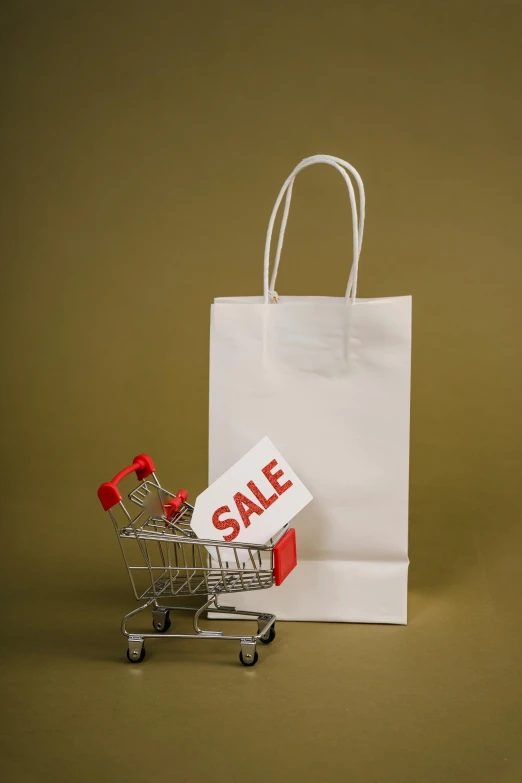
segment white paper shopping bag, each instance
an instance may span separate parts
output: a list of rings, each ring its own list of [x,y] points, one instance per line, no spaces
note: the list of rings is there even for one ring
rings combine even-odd
[[[360,176],[350,164],[333,156],[319,155],[303,160],[288,177],[276,201],[269,225],[265,250],[263,297],[216,298],[211,312],[210,379],[209,481],[213,482],[265,435],[274,441],[315,498],[296,518],[299,567],[281,589],[238,595],[234,600],[237,607],[275,613],[280,619],[406,623],[407,613],[407,546],[411,322],[411,296],[376,299],[356,299],[357,276],[364,221],[364,191]],[[274,289],[295,177],[302,170],[318,162],[330,165],[344,177],[352,206],[353,261],[345,297],[309,297],[277,296]],[[283,197],[285,204],[271,281],[269,286],[269,259],[274,222]],[[354,175],[359,191],[359,217],[354,189],[349,174]]]

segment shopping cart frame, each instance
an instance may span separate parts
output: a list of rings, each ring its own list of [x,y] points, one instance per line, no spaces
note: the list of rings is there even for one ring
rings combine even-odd
[[[121,632],[128,640],[127,659],[136,664],[145,658],[145,639],[219,639],[240,642],[240,662],[246,666],[253,666],[258,660],[257,643],[269,644],[275,640],[276,615],[240,609],[219,603],[222,594],[264,589],[281,584],[297,563],[294,530],[286,526],[265,545],[248,544],[197,538],[190,527],[193,508],[187,501],[187,494],[183,489],[174,495],[159,483],[151,457],[143,454],[135,458],[132,464],[118,473],[112,480],[100,486],[98,496],[104,509],[111,517],[136,600],[145,602],[124,616],[121,623]],[[257,621],[257,634],[227,634],[220,630],[202,629],[199,624],[200,616],[208,612]],[[171,611],[193,612],[193,633],[169,633]],[[128,620],[150,608],[155,633],[128,631]],[[133,506],[124,503],[118,484],[133,471],[140,483],[127,494]],[[203,602],[197,608],[177,601],[186,597],[203,597]],[[140,555],[140,565],[134,565],[127,548],[129,542]],[[151,515],[147,509],[147,501],[156,500],[158,508]],[[137,578],[147,576],[146,590],[138,589]],[[129,509],[136,506],[140,509],[134,516]],[[212,548],[212,555],[206,550]]]

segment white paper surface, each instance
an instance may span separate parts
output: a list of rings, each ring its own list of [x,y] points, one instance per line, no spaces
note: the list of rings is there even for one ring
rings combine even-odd
[[[223,542],[265,544],[273,536],[312,500],[312,495],[268,437],[264,437],[197,497],[191,523],[191,527],[200,539],[215,539]],[[249,559],[248,551],[237,549],[239,560]],[[214,557],[216,548],[207,547]],[[220,550],[222,558],[228,549],[224,548]]]
[[[292,579],[276,588],[233,596],[235,607],[275,613],[280,619],[405,623],[407,616],[409,439],[411,322],[411,297],[361,301],[346,305],[343,298],[305,298],[280,296],[278,305],[263,305],[262,298],[216,300],[211,313],[209,483],[220,475],[265,434],[273,439],[315,498],[300,514],[296,533],[299,564]]]
[[[352,164],[333,156],[316,154],[300,162],[288,176],[278,196],[268,224],[263,265],[263,296],[216,299],[211,310],[210,378],[209,477],[210,483],[265,434],[276,442],[315,498],[300,514],[296,538],[299,564],[294,577],[279,587],[235,596],[236,607],[273,613],[281,619],[405,623],[407,605],[411,310],[411,296],[357,300],[357,283],[365,215],[365,195],[361,177]],[[298,173],[315,164],[326,164],[343,177],[348,194],[347,225],[352,234],[352,264],[344,297],[298,297],[277,295],[275,287],[295,179]],[[324,256],[317,259],[317,293],[321,290],[321,271],[329,256],[326,244]],[[279,209],[282,213],[278,241],[272,236]]]

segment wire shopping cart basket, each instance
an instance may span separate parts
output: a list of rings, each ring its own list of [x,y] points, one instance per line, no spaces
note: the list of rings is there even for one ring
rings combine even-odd
[[[220,595],[245,591],[262,590],[281,584],[297,563],[295,530],[286,526],[265,545],[244,544],[197,538],[191,527],[193,508],[187,501],[188,494],[185,489],[173,494],[160,485],[151,457],[140,455],[109,482],[102,484],[97,492],[100,502],[112,519],[136,600],[146,602],[123,617],[121,630],[128,640],[127,658],[132,662],[139,663],[145,658],[145,639],[156,638],[161,634],[166,638],[220,639],[240,641],[240,662],[247,667],[258,661],[257,641],[268,644],[275,639],[275,615],[248,611],[219,603]],[[228,635],[219,630],[204,630],[198,625],[201,614],[208,611],[257,619],[257,633],[252,635]],[[193,611],[193,633],[168,633],[171,623],[170,610]],[[130,633],[127,629],[127,620],[150,607],[152,611],[154,633]],[[140,483],[128,495],[128,502],[123,500],[117,484],[134,471]],[[198,607],[184,606],[187,597],[203,597]]]

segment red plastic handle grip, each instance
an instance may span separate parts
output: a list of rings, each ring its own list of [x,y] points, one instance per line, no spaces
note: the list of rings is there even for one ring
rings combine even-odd
[[[105,511],[109,510],[121,501],[122,497],[116,485],[124,478],[135,471],[138,480],[142,481],[155,471],[154,463],[149,455],[141,454],[134,458],[133,463],[119,472],[110,482],[103,483],[98,490],[98,497]]]
[[[166,517],[168,521],[172,520],[180,510],[183,504],[187,501],[188,493],[186,489],[181,489],[174,498],[171,499],[165,506]]]

